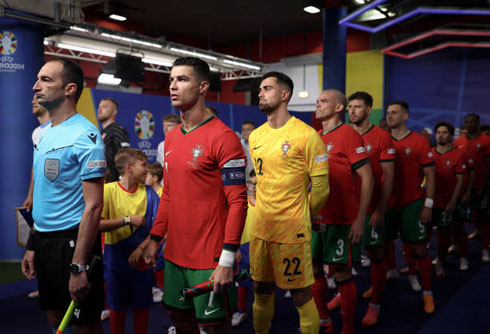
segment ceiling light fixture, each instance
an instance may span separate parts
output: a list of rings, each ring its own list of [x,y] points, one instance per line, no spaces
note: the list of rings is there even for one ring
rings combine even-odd
[[[110,17],[108,18],[118,21],[126,21],[127,19],[126,17],[116,14],[112,14],[108,16]]]
[[[59,48],[69,49],[70,50],[83,52],[97,54],[109,57],[115,57],[116,53],[108,51],[96,49],[88,48],[81,46],[74,45],[62,43],[56,43]]]
[[[70,26],[70,29],[75,31],[84,32],[89,32],[89,30],[81,27],[75,26]]]
[[[213,56],[211,55],[198,52],[187,50],[174,47],[171,47],[170,50],[171,51],[177,52],[183,54],[196,57],[203,58],[210,60],[216,61],[219,59],[215,56]]]
[[[122,79],[118,78],[115,78],[113,74],[103,73],[101,73],[98,78],[97,81],[97,82],[101,84],[112,85],[118,85],[121,83]]]
[[[242,62],[235,61],[227,59],[223,59],[223,61],[222,62],[227,64],[245,68],[260,71],[261,69],[262,68],[256,65],[249,64]]]
[[[320,9],[317,7],[311,5],[309,6],[304,7],[304,11],[309,13],[311,14],[315,14],[320,12]]]
[[[359,5],[364,5],[365,4],[365,0],[354,0],[355,3]]]
[[[143,58],[142,61],[145,63],[157,65],[163,66],[170,67],[174,64],[173,63],[169,61],[165,61],[156,59],[147,58]]]
[[[130,43],[137,44],[154,47],[157,48],[162,48],[162,46],[158,44],[145,41],[137,39],[131,38],[126,37],[113,34],[105,33],[100,33],[101,36],[113,39],[120,41],[124,41]]]

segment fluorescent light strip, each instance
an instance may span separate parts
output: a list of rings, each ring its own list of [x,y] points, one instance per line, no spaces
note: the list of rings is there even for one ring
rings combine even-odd
[[[75,26],[70,26],[70,29],[76,31],[85,32],[89,32],[89,30],[87,29]]]
[[[101,33],[101,36],[106,37],[117,40],[124,41],[130,43],[138,44],[142,45],[149,46],[157,48],[162,48],[162,46],[158,44],[140,40],[112,34],[106,33]]]
[[[359,24],[350,22],[354,19],[358,17],[368,10],[373,8],[387,1],[388,0],[377,0],[363,7],[339,21],[339,24],[352,28],[365,31],[372,33],[376,33],[389,27],[413,17],[421,14],[438,15],[482,15],[486,16],[490,15],[490,10],[482,9],[462,9],[438,8],[420,7],[412,11],[388,21],[378,26],[373,28]]]
[[[170,50],[176,52],[191,56],[199,57],[211,60],[217,61],[219,59],[215,56],[213,56],[211,55],[198,52],[192,51],[187,50],[173,47],[171,47]]]
[[[226,59],[223,59],[222,62],[227,64],[241,67],[255,70],[260,71],[261,69],[259,66],[255,65],[253,65],[241,62],[234,61]]]
[[[169,67],[173,65],[173,63],[168,61],[161,60],[148,58],[144,58],[141,60],[145,63],[146,63],[163,66]]]
[[[304,11],[309,13],[311,14],[315,14],[320,12],[320,9],[314,6],[311,6],[312,5],[303,8]]]
[[[106,73],[101,73],[98,78],[97,81],[97,82],[101,84],[112,85],[118,85],[121,83],[121,79],[119,78],[115,78],[114,75]]]
[[[126,17],[116,14],[111,14],[110,16],[109,14],[109,18],[110,18],[117,21],[126,21],[127,19]]]
[[[62,43],[57,43],[58,48],[62,48],[71,50],[75,51],[79,51],[81,52],[97,54],[109,57],[115,57],[116,53],[115,52],[105,51],[106,50],[93,49],[80,46]]]

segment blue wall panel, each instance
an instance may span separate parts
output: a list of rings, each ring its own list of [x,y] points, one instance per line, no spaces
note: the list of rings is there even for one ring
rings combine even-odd
[[[488,97],[490,90],[488,83],[490,76],[490,50],[473,48],[451,48],[409,60],[393,57],[388,57],[386,94],[387,102],[394,100],[406,100],[410,106],[410,115],[407,126],[413,130],[418,131],[425,127],[432,127],[439,121],[449,121],[459,128],[463,123],[464,115],[471,112],[475,112],[481,115],[481,124],[490,124],[490,111],[488,107]]]

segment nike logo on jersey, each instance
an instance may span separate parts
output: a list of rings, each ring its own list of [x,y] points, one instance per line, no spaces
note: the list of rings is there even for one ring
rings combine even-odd
[[[263,146],[264,145],[258,145],[260,146],[256,146],[252,149],[256,150]]]
[[[335,262],[342,260],[342,258],[334,258],[336,257],[332,258],[332,261]]]
[[[167,152],[165,152],[165,156],[166,156],[172,152],[172,150],[171,150]]]
[[[209,311],[206,309],[204,312],[204,313],[206,316],[216,312],[219,310],[220,310],[220,308],[216,308],[216,309]]]
[[[288,278],[287,281],[288,283],[291,282],[295,281],[299,278],[292,279]]]

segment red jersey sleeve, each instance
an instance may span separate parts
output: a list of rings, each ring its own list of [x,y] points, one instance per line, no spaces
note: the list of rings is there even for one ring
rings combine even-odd
[[[427,138],[423,137],[422,145],[419,157],[419,161],[423,168],[429,165],[434,164],[434,155],[431,148],[429,140]]]
[[[388,132],[384,131],[383,130],[383,134],[380,139],[380,161],[383,162],[395,161],[396,155],[396,149],[395,149],[393,141],[390,134]]]
[[[345,148],[345,152],[350,162],[352,169],[354,170],[365,164],[369,162],[369,157],[364,146],[364,142],[361,136],[353,129],[352,134],[349,138],[344,141]]]
[[[220,136],[218,145],[213,146],[217,149],[216,155],[221,172],[224,190],[228,205],[228,212],[225,229],[224,243],[223,248],[236,251],[239,247],[246,216],[247,208],[247,189],[245,183],[246,176],[245,175],[246,157],[241,144],[236,134],[231,131],[227,131],[224,135]]]

